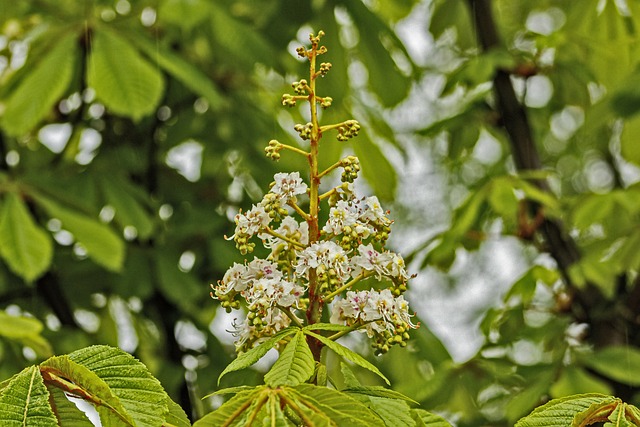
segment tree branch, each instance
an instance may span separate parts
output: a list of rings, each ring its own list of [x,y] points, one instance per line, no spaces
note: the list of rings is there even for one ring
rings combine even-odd
[[[525,108],[517,97],[509,74],[503,70],[497,70],[494,80],[494,90],[496,99],[497,109],[502,119],[502,123],[508,135],[512,154],[516,168],[521,172],[538,170],[542,168],[539,154],[534,141],[532,132]],[[590,306],[594,299],[601,296],[597,288],[590,286],[589,298],[586,302],[587,294],[579,291],[568,274],[569,267],[580,259],[581,255],[575,242],[567,233],[562,223],[555,219],[545,217],[539,229],[546,243],[548,251],[555,260],[567,286],[581,306],[580,313],[575,313],[579,320],[586,321],[588,314],[586,307]],[[476,29],[477,36],[483,51],[487,51],[501,46],[501,42],[496,29],[491,6],[491,0],[468,0]],[[533,183],[545,191],[550,191],[548,184],[545,179],[536,179]],[[536,212],[539,207],[531,202],[531,209]]]

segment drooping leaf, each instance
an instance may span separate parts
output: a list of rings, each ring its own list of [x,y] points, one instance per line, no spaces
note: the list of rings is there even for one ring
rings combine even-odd
[[[410,64],[407,53],[399,39],[379,17],[373,13],[361,2],[346,2],[344,5],[352,16],[356,25],[361,28],[366,30],[369,36],[361,38],[358,47],[358,52],[362,57],[365,63],[372,65],[368,67],[369,79],[369,84],[385,106],[391,106],[395,105],[405,98],[410,87],[410,80],[403,75],[394,61],[394,55],[400,55]]]
[[[11,192],[6,195],[0,210],[0,234],[2,238],[0,242],[0,254],[11,270],[27,281],[31,282],[43,274],[48,268],[51,262],[53,253],[53,244],[48,234],[36,224],[24,203],[17,194]]]
[[[282,352],[277,360],[264,378],[266,384],[271,387],[283,386],[284,385],[295,386],[304,382],[310,378],[313,374],[315,365],[313,356],[302,331],[298,331],[291,339]]]
[[[100,377],[109,387],[135,422],[136,426],[143,427],[156,427],[164,422],[165,417],[169,410],[168,403],[169,397],[157,379],[153,377],[144,365],[129,354],[119,349],[107,346],[91,346],[71,353],[68,357],[76,363],[85,366]]]
[[[377,196],[382,200],[392,200],[395,193],[397,182],[397,174],[388,159],[377,145],[371,142],[369,138],[354,141],[353,148],[362,165],[362,174],[374,189]]]
[[[218,384],[220,383],[220,379],[227,373],[247,368],[255,363],[260,359],[271,349],[275,346],[277,342],[286,337],[295,333],[297,328],[290,327],[279,332],[264,342],[246,352],[241,354],[228,365],[219,376],[218,380]]]
[[[575,395],[552,400],[537,408],[527,416],[521,419],[516,423],[515,427],[542,427],[571,426],[576,416],[594,405],[605,405],[616,401],[614,397],[598,394],[585,394],[581,395]]]
[[[592,355],[584,358],[583,363],[603,375],[627,385],[640,386],[640,349],[629,346],[613,346],[607,347],[597,351]]]
[[[224,104],[224,99],[222,95],[211,79],[204,74],[201,70],[172,51],[146,38],[139,36],[129,38],[150,59],[156,62],[165,71],[196,94],[205,98],[213,110],[219,109]]]
[[[318,409],[338,426],[367,427],[383,427],[385,423],[362,403],[344,393],[326,387],[322,387],[305,384],[301,384],[293,389],[298,395],[298,401],[307,406],[311,406]]]
[[[49,404],[49,394],[42,377],[36,366],[31,366],[16,374],[2,391],[0,395],[0,425],[8,427],[23,427],[27,426],[40,427],[58,427],[57,420]]]
[[[91,53],[88,63],[87,79],[89,86],[95,90],[96,96],[112,112],[138,120],[154,111],[160,100],[164,90],[164,81],[157,68],[150,64],[126,39],[104,27],[98,27],[93,34]]]
[[[46,357],[51,356],[53,352],[50,343],[44,338],[40,334],[43,328],[42,322],[34,318],[22,316],[12,316],[3,311],[0,311],[0,335],[9,339],[15,340],[26,346],[32,348],[39,356]]]
[[[71,33],[58,37],[46,42],[54,44],[37,63],[33,64],[31,69],[12,92],[6,102],[6,107],[2,119],[2,126],[11,135],[21,135],[34,128],[48,113],[64,94],[70,84],[77,61],[76,34]]]
[[[315,337],[317,339],[337,354],[361,367],[362,367],[374,373],[384,379],[387,384],[390,384],[389,380],[382,373],[378,368],[358,354],[347,348],[323,336],[310,331],[304,331],[305,334]]]
[[[440,416],[421,409],[412,409],[412,415],[416,423],[416,427],[453,427],[450,423]]]
[[[52,218],[56,218],[62,223],[62,227],[72,233],[76,240],[82,244],[86,250],[88,255],[97,263],[110,270],[119,271],[123,263],[125,252],[125,246],[123,241],[108,225],[72,209],[54,200],[39,193],[34,192],[30,194],[36,199],[38,204],[42,206]]]

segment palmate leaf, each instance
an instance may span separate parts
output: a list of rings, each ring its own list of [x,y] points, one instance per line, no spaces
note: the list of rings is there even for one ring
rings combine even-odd
[[[255,389],[240,392],[227,401],[217,409],[201,418],[193,424],[193,427],[213,427],[228,426],[230,427],[239,424],[233,422],[238,420],[242,413],[242,409],[250,406],[251,402],[261,390],[261,388],[253,388]]]
[[[165,422],[162,427],[191,427],[191,423],[188,418],[182,407],[171,399],[167,399],[167,402],[169,410],[165,418]]]
[[[537,408],[530,414],[517,422],[515,427],[561,427],[574,425],[574,419],[580,414],[586,411],[591,411],[595,408],[610,404],[618,400],[614,397],[598,394],[584,394],[578,395],[570,396],[553,400]]]
[[[336,353],[346,359],[374,373],[384,379],[387,384],[390,385],[389,381],[379,369],[358,354],[347,348],[323,336],[310,331],[304,331],[304,333],[314,337]]]
[[[157,379],[152,376],[144,365],[129,354],[119,349],[106,346],[91,346],[72,353],[68,356],[70,360],[87,368],[93,372],[108,385],[111,391],[117,398],[130,417],[134,420],[137,427],[156,427],[162,425],[169,410],[168,403],[170,399]],[[98,407],[99,413],[102,408]]]
[[[411,411],[413,418],[416,422],[416,427],[453,427],[450,423],[440,416],[421,409],[412,409]]]
[[[21,135],[35,127],[47,114],[68,88],[72,78],[77,56],[76,41],[76,34],[70,33],[61,37],[57,34],[48,41],[50,43],[55,40],[54,44],[42,58],[35,58],[39,61],[32,65],[31,69],[12,92],[6,102],[6,106],[1,123],[3,128],[11,135]]]
[[[86,250],[89,257],[93,259],[96,263],[112,271],[118,271],[121,269],[125,253],[125,246],[123,241],[108,225],[81,213],[37,192],[33,191],[29,193],[36,201],[39,205],[43,207],[52,218],[56,218],[62,223],[62,227],[73,234],[76,240],[82,244]]]
[[[100,415],[101,420],[104,425],[134,425],[134,421],[115,394],[110,389],[109,385],[90,369],[75,362],[66,355],[50,358],[41,364],[40,368],[47,382],[59,387],[64,387],[66,391],[86,400],[95,405]]]
[[[94,32],[92,43],[91,54],[88,64],[87,80],[89,85],[95,90],[96,96],[104,105],[114,113],[130,117],[137,120],[153,112],[158,104],[164,91],[164,81],[157,68],[150,64],[126,39],[104,27],[99,27]]]
[[[2,238],[0,242],[0,254],[12,271],[30,283],[43,274],[50,265],[53,253],[53,244],[48,234],[36,224],[24,203],[17,194],[11,192],[7,194],[0,210],[0,234]]]
[[[304,382],[310,378],[313,374],[315,365],[314,359],[303,332],[298,331],[284,349],[275,363],[269,371],[264,377],[265,383],[271,387],[275,387],[284,385],[295,386]]]
[[[338,426],[363,427],[385,427],[384,422],[368,408],[364,404],[344,393],[325,387],[314,386],[309,384],[302,384],[291,390],[296,395],[296,401],[307,408],[306,412],[318,411],[328,418]]]
[[[49,394],[38,369],[36,366],[31,366],[13,377],[9,383],[2,391],[0,395],[0,424],[4,427],[22,427],[26,426],[35,427],[58,427],[57,420],[49,404]]]
[[[223,376],[228,373],[246,368],[252,365],[262,358],[269,350],[275,346],[278,341],[290,335],[295,333],[298,328],[289,327],[279,332],[259,345],[240,355],[227,366],[220,375],[218,379],[218,385]]]

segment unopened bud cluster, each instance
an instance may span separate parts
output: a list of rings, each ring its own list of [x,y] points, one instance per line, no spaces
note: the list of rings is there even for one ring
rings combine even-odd
[[[243,306],[249,311],[244,321],[234,323],[237,351],[245,351],[291,324],[300,326],[316,322],[322,310],[329,310],[329,321],[367,334],[377,355],[384,353],[394,346],[406,346],[410,329],[418,327],[412,323],[408,304],[403,295],[409,279],[402,256],[384,248],[393,222],[375,196],[358,198],[352,186],[361,168],[356,156],[347,156],[324,171],[312,170],[308,185],[298,172],[276,174],[268,192],[261,201],[245,212],[240,211],[235,217],[235,231],[232,238],[242,255],[253,253],[257,238],[268,251],[266,258],[255,257],[241,264],[235,263],[213,289],[212,294],[228,312]],[[319,127],[313,106],[329,107],[333,100],[329,97],[319,97],[315,92],[315,77],[327,75],[332,65],[323,61],[318,72],[311,71],[309,81],[303,79],[292,84],[295,95],[283,95],[282,104],[288,107],[303,99],[312,104],[312,122],[294,126],[301,139],[317,145],[325,132],[335,130],[340,141],[357,136],[361,126],[355,120]],[[316,164],[314,151],[307,152],[272,139],[265,149],[266,156],[277,161],[283,148],[303,155]],[[323,194],[319,194],[320,178],[338,168],[342,168],[341,183]],[[312,49],[298,48],[297,53],[315,63],[315,56],[325,53],[327,49],[317,44],[324,33],[319,32],[317,36],[311,35]],[[318,223],[319,212],[327,210],[328,217],[323,225]]]

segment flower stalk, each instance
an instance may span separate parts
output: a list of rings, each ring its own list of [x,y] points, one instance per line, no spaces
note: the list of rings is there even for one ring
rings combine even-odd
[[[384,248],[393,224],[375,196],[360,198],[356,196],[353,184],[360,170],[359,160],[354,156],[345,156],[323,171],[319,171],[319,158],[322,138],[335,130],[337,140],[343,142],[358,135],[361,126],[354,120],[320,126],[317,106],[329,108],[333,99],[317,93],[318,78],[328,74],[332,64],[323,61],[317,70],[317,57],[328,51],[319,41],[324,34],[321,30],[317,35],[310,35],[311,47],[297,49],[298,55],[309,61],[309,77],[292,84],[295,95],[285,94],[282,98],[283,106],[294,107],[299,102],[308,102],[311,122],[293,126],[303,141],[309,141],[308,151],[271,140],[265,149],[266,155],[277,162],[283,149],[304,156],[308,162],[308,185],[298,172],[276,174],[269,191],[260,202],[235,217],[236,228],[232,237],[239,251],[246,256],[256,248],[252,238],[257,236],[271,253],[265,259],[255,258],[242,264],[235,263],[213,289],[212,295],[228,311],[245,306],[249,312],[245,321],[234,325],[237,352],[245,352],[287,327],[301,328],[326,321],[348,327],[332,335],[320,328],[318,333],[333,341],[353,331],[362,332],[372,339],[372,346],[377,354],[385,353],[393,345],[405,346],[409,338],[408,330],[414,328],[403,293],[407,290],[408,275],[402,257]],[[316,363],[321,365],[323,342],[307,333],[307,344]],[[339,185],[321,192],[322,179],[338,169],[342,169]],[[320,224],[321,205],[326,206],[328,217],[324,226]]]

